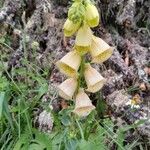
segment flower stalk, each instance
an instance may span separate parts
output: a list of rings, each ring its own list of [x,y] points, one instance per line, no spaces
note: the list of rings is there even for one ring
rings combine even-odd
[[[91,63],[96,63],[100,64],[107,60],[113,53],[113,48],[111,47],[104,41],[100,38],[93,35],[91,28],[98,26],[100,20],[99,13],[97,9],[90,0],[75,0],[70,8],[68,12],[68,17],[65,23],[63,28],[64,32],[64,36],[69,37],[75,34],[75,43],[72,51],[65,55],[62,59],[57,62],[57,66],[62,74],[63,73],[69,78],[58,86],[59,94],[61,97],[67,100],[71,100],[75,101],[75,107],[73,111],[76,114],[80,117],[87,116],[95,107],[85,91],[92,93],[94,93],[98,91],[102,88],[106,81],[97,70],[92,67]],[[86,56],[87,52],[91,54],[92,59],[90,63],[86,63]]]
[[[84,74],[85,60],[84,56],[82,56],[81,59],[81,63],[79,72],[78,85],[77,92],[79,89],[79,88],[84,86],[83,79],[82,81]]]

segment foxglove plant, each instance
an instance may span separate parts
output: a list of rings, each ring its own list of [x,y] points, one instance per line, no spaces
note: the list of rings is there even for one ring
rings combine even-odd
[[[74,0],[74,1],[68,12],[68,17],[65,23],[63,28],[64,34],[67,38],[73,35],[76,35],[75,42],[71,52],[70,52],[57,62],[56,64],[60,71],[68,77],[65,81],[58,86],[59,95],[63,98],[67,100],[75,100],[75,107],[73,111],[76,114],[81,117],[89,114],[95,107],[88,96],[85,91],[89,92],[94,93],[98,91],[102,88],[106,81],[99,72],[90,65],[90,63],[85,63],[85,58],[86,60],[85,54],[89,52],[91,55],[92,59],[91,63],[96,63],[100,64],[107,60],[113,53],[113,47],[111,47],[104,41],[100,38],[93,35],[91,28],[96,27],[99,23],[99,14],[97,9],[90,0]],[[87,88],[83,83],[83,79],[86,84]]]

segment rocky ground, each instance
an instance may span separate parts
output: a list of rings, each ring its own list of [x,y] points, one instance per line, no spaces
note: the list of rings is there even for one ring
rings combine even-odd
[[[101,15],[101,22],[99,26],[93,29],[94,34],[100,37],[115,48],[114,52],[110,59],[102,65],[96,66],[107,80],[107,82],[102,90],[103,97],[111,111],[109,114],[117,123],[121,124],[125,122],[131,125],[141,119],[146,119],[147,121],[137,129],[139,134],[147,140],[150,139],[150,122],[147,120],[150,114],[150,39],[150,0],[113,0],[109,1],[105,0],[97,0],[96,3]],[[43,101],[47,101],[52,104],[55,110],[57,111],[61,108],[60,101],[61,99],[57,96],[55,86],[63,80],[64,76],[60,74],[55,66],[55,62],[67,53],[71,48],[72,43],[74,42],[74,38],[66,39],[63,36],[62,27],[66,17],[68,8],[71,2],[67,0],[59,1],[61,0],[30,0],[26,1],[14,0],[4,0],[1,2],[0,17],[0,38],[7,34],[10,36],[12,41],[11,48],[9,52],[9,58],[7,61],[8,65],[7,70],[11,70],[11,68],[22,66],[21,61],[23,57],[27,57],[27,59],[32,61],[31,57],[32,53],[30,50],[33,46],[37,46],[36,64],[42,68],[49,67],[49,76],[46,77],[49,81],[49,92],[43,97]],[[43,117],[41,109],[36,117],[39,122],[40,128],[46,130],[51,129],[51,126],[47,125],[47,122],[39,117]],[[136,104],[137,108],[132,108],[130,103],[133,99]],[[23,46],[25,41],[27,44],[26,48]]]

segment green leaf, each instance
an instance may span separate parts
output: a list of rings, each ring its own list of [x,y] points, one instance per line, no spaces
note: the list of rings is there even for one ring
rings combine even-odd
[[[34,141],[34,147],[36,142],[36,145],[38,145],[40,149],[34,149],[37,150],[41,150],[45,149],[50,150],[52,149],[52,143],[49,137],[49,136],[44,133],[37,131],[39,130],[34,129],[35,136],[35,140],[32,140],[33,143]]]
[[[118,146],[118,150],[122,150],[123,146],[124,147],[123,143],[125,139],[125,133],[123,132],[118,132],[117,135],[117,140]]]
[[[13,123],[10,112],[8,106],[8,101],[7,103],[8,94],[7,96],[6,92],[1,92],[0,95],[0,119],[1,121],[2,117],[3,114],[8,121],[13,131],[13,128],[14,130]]]
[[[3,112],[4,103],[5,97],[5,92],[1,92],[0,95],[0,120],[1,120]]]
[[[28,150],[42,150],[46,147],[42,147],[41,145],[34,143],[32,145],[31,143]]]
[[[24,134],[22,134],[20,139],[17,142],[13,150],[42,150],[46,149],[47,150],[51,150],[52,148],[52,143],[48,135],[39,131],[35,129],[33,129],[33,133],[32,137],[29,133],[28,135],[28,130],[26,130]]]
[[[0,91],[5,91],[9,89],[9,84],[8,80],[4,77],[1,77],[0,80]]]
[[[93,150],[97,149],[99,150],[103,150],[107,149],[105,144],[105,140],[106,136],[105,137],[105,132],[104,128],[103,128],[100,126],[98,126],[94,133],[91,133],[88,140],[89,141],[92,143],[93,143],[95,149]]]
[[[38,92],[38,97],[41,98],[48,90],[48,84],[46,83],[44,84],[42,84],[38,91],[39,93]]]
[[[64,142],[64,138],[65,138],[68,132],[68,128],[66,128],[60,132],[54,137],[52,141],[52,145],[53,149],[59,150],[58,149],[58,147]]]
[[[65,109],[59,112],[59,118],[64,126],[68,126],[71,125],[71,115],[70,117],[71,110],[69,109]]]
[[[28,149],[30,140],[31,138],[30,137],[30,133],[29,135],[27,131],[23,134],[22,134],[20,138],[15,145],[13,149],[14,150],[25,150],[26,147],[26,150]]]
[[[93,150],[91,149],[97,150],[95,149],[94,148],[94,144],[88,141],[82,140],[78,143],[78,148],[76,149],[81,150]]]
[[[76,150],[78,141],[75,139],[68,139],[66,143],[65,142],[65,146],[66,150]]]

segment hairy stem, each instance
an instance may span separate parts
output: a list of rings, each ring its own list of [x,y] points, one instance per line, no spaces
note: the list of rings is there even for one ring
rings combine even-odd
[[[83,86],[83,79],[82,81],[84,74],[85,60],[84,56],[81,56],[81,63],[79,72],[78,85],[77,92],[81,86],[82,88]]]

